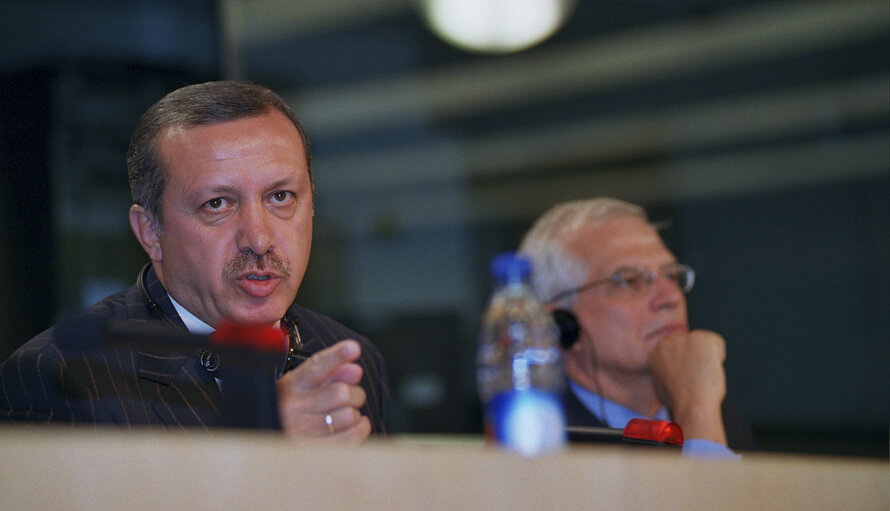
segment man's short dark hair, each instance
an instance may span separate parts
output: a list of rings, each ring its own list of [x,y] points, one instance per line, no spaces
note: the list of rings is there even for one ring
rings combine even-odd
[[[151,216],[158,234],[163,233],[163,220],[161,214],[161,203],[169,174],[158,148],[158,136],[170,128],[190,128],[201,125],[225,122],[263,114],[273,110],[281,112],[292,122],[301,136],[307,165],[311,181],[311,155],[308,137],[291,109],[279,95],[269,89],[249,82],[233,81],[217,81],[187,86],[171,92],[147,110],[141,117],[130,140],[127,156],[128,175],[133,202],[144,207]]]

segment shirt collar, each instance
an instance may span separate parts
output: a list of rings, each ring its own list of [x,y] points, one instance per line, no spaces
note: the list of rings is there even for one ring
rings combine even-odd
[[[176,311],[190,333],[200,335],[206,335],[215,331],[215,329],[198,318],[191,313],[182,306],[170,295],[170,299]]]

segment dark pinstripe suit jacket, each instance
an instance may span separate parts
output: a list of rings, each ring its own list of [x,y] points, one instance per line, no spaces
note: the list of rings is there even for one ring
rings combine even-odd
[[[189,427],[210,428],[221,425],[221,393],[213,375],[202,367],[197,350],[146,346],[136,348],[107,346],[100,349],[72,349],[72,347],[101,345],[99,340],[83,338],[92,334],[85,329],[66,339],[57,338],[57,328],[53,327],[41,333],[22,346],[0,365],[0,419],[42,422],[135,425],[184,428]],[[353,338],[362,345],[361,365],[365,371],[361,383],[367,395],[367,402],[362,411],[370,420],[374,433],[386,433],[385,419],[388,402],[388,389],[382,356],[370,341],[327,317],[294,304],[287,313],[299,319],[299,329],[306,351],[314,353],[345,338]],[[107,319],[159,323],[166,321],[158,314],[152,315],[137,286],[100,301],[83,314]],[[146,291],[160,307],[161,314],[184,330],[184,325],[154,271],[150,269],[146,276]]]

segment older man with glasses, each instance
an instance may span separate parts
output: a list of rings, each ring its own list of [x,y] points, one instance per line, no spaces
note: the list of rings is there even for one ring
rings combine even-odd
[[[666,246],[641,207],[611,198],[597,198],[557,204],[538,219],[523,239],[519,251],[532,259],[534,284],[540,298],[550,304],[560,318],[575,326],[577,335],[563,339],[565,367],[568,383],[564,399],[568,425],[622,428],[634,417],[674,420],[682,427],[686,438],[683,454],[702,457],[735,457],[734,449],[749,449],[754,446],[749,428],[724,406],[726,381],[723,363],[726,356],[725,340],[715,332],[689,328],[685,294],[692,289],[696,274],[689,266],[679,263]]]

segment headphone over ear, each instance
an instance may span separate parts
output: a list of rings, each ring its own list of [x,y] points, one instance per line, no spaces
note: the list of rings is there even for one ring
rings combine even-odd
[[[580,335],[580,328],[577,320],[574,314],[568,310],[564,309],[557,309],[552,312],[556,324],[560,332],[560,342],[563,348],[567,349],[571,348],[578,339]]]

